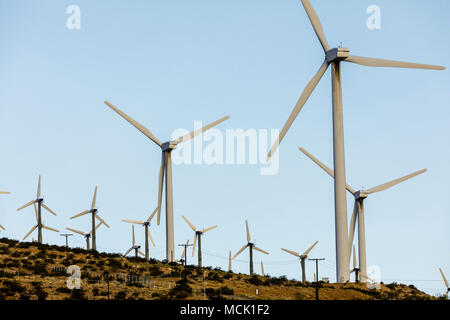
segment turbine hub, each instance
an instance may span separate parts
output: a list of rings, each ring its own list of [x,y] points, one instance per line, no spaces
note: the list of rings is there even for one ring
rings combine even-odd
[[[365,194],[364,191],[360,190],[355,193],[355,198],[356,200],[363,199],[367,198],[368,194]]]
[[[344,60],[349,57],[350,53],[350,51],[348,48],[344,48],[338,47],[340,48],[333,48],[326,52],[326,61],[330,63],[334,61],[339,61]]]
[[[39,198],[37,199],[36,200],[37,203],[42,203],[44,199],[43,198]]]
[[[169,141],[170,142],[166,142],[161,145],[162,152],[163,151],[170,151],[176,148],[177,146],[178,145],[173,142]]]

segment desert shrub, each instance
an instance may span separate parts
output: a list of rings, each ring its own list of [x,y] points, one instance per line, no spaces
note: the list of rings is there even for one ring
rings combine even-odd
[[[19,296],[19,300],[30,300],[30,295],[28,293],[24,292],[25,293],[21,293]]]
[[[232,295],[234,294],[234,290],[229,288],[225,286],[222,287],[217,289],[211,288],[207,288],[206,287],[205,292],[209,299],[213,300],[224,299],[223,295]]]
[[[65,286],[64,287],[60,287],[55,290],[56,292],[63,293],[70,293],[73,291],[71,290]]]
[[[208,273],[207,279],[213,281],[223,282],[223,280],[220,276],[218,272],[212,271]]]
[[[222,279],[228,280],[228,279],[232,278],[233,274],[230,272],[225,273],[222,277]]]
[[[107,263],[109,267],[110,267],[114,270],[116,270],[122,268],[122,262],[117,258],[110,258]]]
[[[86,295],[85,297],[83,289],[74,289],[72,290],[71,291],[71,295],[67,298],[65,299],[72,300],[87,300]]]
[[[170,298],[175,299],[184,299],[192,295],[193,290],[192,289],[187,282],[184,281],[184,279],[182,279],[176,282],[176,286],[170,290],[168,294]]]
[[[3,282],[3,286],[7,288],[12,292],[17,293],[21,293],[25,291],[25,287],[20,284],[17,280],[6,280]]]
[[[261,279],[256,275],[253,275],[252,277],[245,279],[245,281],[253,285],[262,285],[263,283]]]
[[[162,275],[164,273],[159,266],[151,266],[149,269],[150,275],[153,276],[157,277],[158,276]]]
[[[124,290],[120,291],[118,291],[115,296],[115,299],[120,300],[125,300],[127,295],[127,292]]]
[[[23,256],[22,255],[21,251],[17,251],[18,250],[14,251],[11,255],[10,253],[10,256],[16,258]]]

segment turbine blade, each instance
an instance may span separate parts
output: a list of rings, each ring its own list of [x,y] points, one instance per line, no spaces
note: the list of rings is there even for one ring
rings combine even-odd
[[[66,229],[72,232],[77,233],[84,236],[85,234],[84,232],[74,229],[67,227],[66,228]]]
[[[226,116],[222,118],[207,125],[200,129],[198,129],[175,140],[171,143],[177,144],[188,141],[201,134],[211,128],[230,118],[230,116]]]
[[[75,218],[86,214],[92,211],[88,210],[86,210],[82,212],[71,217],[70,218],[70,219],[74,219]]]
[[[370,281],[370,282],[374,282],[374,280],[369,277],[365,274],[360,271],[359,270],[359,275],[364,278]]]
[[[350,222],[350,227],[349,236],[348,240],[349,240],[348,246],[349,250],[351,250],[353,243],[354,235],[356,224],[356,219],[358,215],[359,207],[358,200],[355,200],[354,205],[353,211]],[[350,255],[349,257],[349,264],[350,262]]]
[[[449,284],[446,278],[445,277],[443,272],[441,268],[439,268],[441,274],[445,284],[447,288],[449,288]]]
[[[307,156],[320,167],[329,175],[334,179],[334,171],[325,165],[315,157],[302,147],[299,147],[299,150],[305,154]],[[351,193],[354,195],[356,191],[346,183],[346,189]]]
[[[21,207],[16,210],[19,211],[29,206],[34,203],[35,203],[36,200],[33,200],[27,203]]]
[[[269,255],[269,253],[255,246],[253,246],[253,250],[254,249],[263,253]]]
[[[204,233],[213,229],[217,227],[217,225],[210,227],[206,229],[204,229],[200,232],[203,233]]]
[[[393,180],[391,181],[375,187],[368,190],[364,191],[365,193],[369,194],[385,190],[413,177],[414,177],[427,171],[427,169],[423,169],[398,179]]]
[[[157,207],[152,213],[146,221],[146,222],[150,222],[154,216],[158,211],[159,208]]]
[[[355,269],[357,264],[356,261],[355,247],[353,244],[353,268]]]
[[[10,192],[4,191],[0,191],[0,194],[12,194]]]
[[[43,225],[42,226],[43,228],[51,231],[58,232],[60,231],[58,230],[53,228]]]
[[[444,70],[446,67],[440,66],[423,64],[406,62],[397,61],[381,59],[372,58],[355,56],[350,56],[343,61],[345,61],[361,65],[373,67],[381,67],[404,68],[417,69],[438,70]]]
[[[38,183],[37,194],[37,198],[40,198],[41,190],[41,177],[39,174]]]
[[[122,220],[122,222],[124,222],[136,224],[143,224],[145,223],[139,220]]]
[[[157,225],[160,225],[161,208],[162,196],[164,181],[165,172],[166,160],[166,152],[162,152],[161,166],[160,167],[158,183],[158,208],[157,221]]]
[[[196,235],[195,233],[194,238],[192,253],[192,257],[194,256],[195,250],[197,239],[197,233]]]
[[[124,113],[116,107],[107,101],[103,102],[107,105],[126,120],[145,135],[146,136],[158,145],[161,146],[162,144],[152,133],[151,131]]]
[[[95,228],[96,230],[103,224],[105,223],[101,222],[97,224]],[[92,234],[92,231],[91,232]]]
[[[231,258],[234,259],[247,248],[248,245],[245,245]]]
[[[132,247],[126,251],[123,256],[129,255],[127,254],[134,248]]]
[[[0,228],[4,230],[6,230],[4,226],[0,225]]]
[[[182,217],[194,232],[196,232],[196,228],[195,227],[192,223],[187,220],[187,218],[185,218],[182,214]]]
[[[107,227],[109,228],[110,227],[97,213],[95,216],[96,220],[97,219],[101,222]]]
[[[307,249],[303,254],[303,256],[307,256],[309,253],[314,247],[318,242],[317,240],[316,242]]]
[[[41,203],[41,206],[51,213],[56,216],[56,213],[54,212],[47,206],[43,203]]]
[[[310,21],[317,36],[325,52],[327,52],[330,48],[325,37],[321,22],[316,13],[309,0],[302,0],[302,3],[305,9]]]
[[[261,271],[263,277],[265,275],[263,266],[263,262],[261,260]]]
[[[97,187],[96,185],[94,192],[93,198],[92,200],[91,209],[94,209],[96,204],[96,197],[97,191]]]
[[[295,106],[288,119],[284,125],[280,133],[278,139],[274,143],[267,156],[267,161],[269,161],[272,156],[275,152],[289,129],[301,110],[320,80],[323,76],[329,65],[328,61],[324,61],[318,71],[310,81],[305,88]]]
[[[282,250],[295,256],[300,257],[300,254],[294,251],[289,250],[287,249],[281,248]]]
[[[140,250],[138,250],[138,252],[140,255],[145,257],[145,254]]]
[[[246,225],[246,231],[247,241],[250,242],[250,234],[248,225],[248,221],[246,220],[245,219]]]
[[[36,221],[38,221],[39,220],[38,215],[38,210],[36,204],[36,202],[34,202],[33,205],[35,213]]]
[[[23,239],[24,241],[37,227],[37,225],[35,225],[35,226],[31,228],[31,230],[27,233]]]
[[[150,239],[153,246],[153,247],[157,247],[156,246],[154,242],[153,238],[150,232],[150,230],[148,230],[148,235]]]

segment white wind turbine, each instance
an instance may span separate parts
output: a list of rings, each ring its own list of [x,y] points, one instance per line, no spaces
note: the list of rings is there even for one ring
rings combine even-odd
[[[248,247],[249,249],[249,253],[250,259],[249,264],[250,262],[250,275],[253,275],[253,249],[254,249],[268,255],[269,253],[255,246],[255,244],[251,242],[250,234],[247,220],[245,220],[246,224],[246,228],[247,244],[242,247],[232,258],[233,259],[235,258]]]
[[[445,285],[447,290],[446,293],[446,297],[448,300],[448,294],[450,291],[449,283],[448,282],[444,275],[444,274],[441,268],[439,268],[439,270],[441,274]]]
[[[309,253],[314,247],[318,242],[317,240],[313,245],[312,245],[301,255],[297,252],[282,248],[280,248],[284,251],[297,257],[300,258],[301,267],[302,271],[302,282],[304,283],[306,282],[306,278],[305,261],[306,260]]]
[[[152,219],[156,213],[158,209],[157,207],[145,222],[138,220],[121,220],[124,222],[141,225],[144,226],[145,234],[145,259],[148,260],[149,258],[149,243],[148,241],[150,237],[150,239],[153,245],[153,247],[156,247],[153,239],[151,234],[149,230],[149,226]]]
[[[217,227],[217,225],[201,230],[197,230],[195,226],[190,222],[188,220],[186,217],[182,216],[182,217],[194,232],[195,233],[194,238],[192,253],[192,256],[194,256],[196,244],[198,241],[198,267],[202,267],[202,255],[201,238],[203,234]]]
[[[60,232],[58,230],[49,227],[42,224],[41,207],[45,208],[49,212],[56,216],[56,213],[52,211],[49,207],[44,204],[44,200],[41,196],[41,176],[39,176],[38,181],[38,185],[36,199],[30,201],[21,207],[16,210],[19,211],[33,204],[35,212],[37,223],[25,236],[23,239],[24,241],[37,227],[38,231],[38,243],[42,243],[42,229],[45,229],[56,232]],[[36,205],[37,202],[37,207]]]
[[[90,250],[90,241],[89,243],[90,238],[93,233],[92,229],[89,233],[85,233],[82,231],[67,227],[65,228],[70,231],[81,235],[85,237],[86,241],[86,250]],[[96,229],[97,229],[103,224],[104,224],[103,222],[99,222],[95,228]]]
[[[98,214],[98,208],[96,208],[96,202],[97,186],[95,186],[95,188],[91,206],[91,209],[87,210],[84,211],[69,218],[73,219],[84,215],[90,213],[92,213],[91,219],[92,223],[92,235],[91,233],[92,249],[96,251],[96,230],[95,226],[96,220],[97,219],[101,222],[107,227],[109,228],[109,226]]]
[[[139,254],[145,257],[145,254],[141,251],[139,250],[141,246],[135,244],[135,238],[134,225],[132,225],[132,246],[124,253],[124,257],[128,255],[128,254],[131,250],[135,250],[135,258],[138,258],[138,254]]]
[[[348,241],[348,250],[350,251],[352,247],[356,222],[356,218],[358,221],[358,240],[359,272],[360,275],[367,275],[366,252],[365,230],[364,213],[364,201],[370,194],[382,191],[392,187],[402,182],[414,177],[427,171],[426,168],[413,173],[366,190],[360,190],[356,191],[346,183],[346,189],[355,197],[354,208],[350,222],[350,229]],[[298,149],[303,152],[307,156],[333,178],[334,178],[334,172],[303,148],[301,147]],[[350,258],[349,256],[348,265],[350,262]],[[361,279],[362,283],[366,281]],[[361,277],[365,279],[368,277]]]
[[[331,65],[332,87],[333,141],[333,150],[334,168],[336,175],[334,182],[335,212],[336,260],[337,282],[345,282],[349,280],[348,267],[350,254],[348,246],[347,227],[347,215],[345,185],[345,164],[344,141],[342,96],[341,79],[341,62],[349,62],[365,66],[376,67],[410,68],[417,69],[442,70],[446,67],[438,66],[371,58],[354,56],[350,56],[349,48],[331,48],[326,40],[322,25],[309,0],[302,0],[303,6],[307,14],[315,32],[323,48],[325,55],[324,60],[318,71],[306,86],[288,119],[282,129],[278,137],[268,154],[268,160],[270,159],[308,99],[330,65]]]
[[[175,140],[163,143],[153,135],[153,133],[141,124],[133,119],[113,105],[107,101],[104,103],[117,113],[141,132],[162,149],[162,157],[159,175],[158,198],[158,207],[157,224],[160,225],[160,214],[164,179],[166,182],[166,188],[165,192],[166,200],[166,259],[171,262],[174,260],[174,234],[173,211],[173,198],[172,175],[172,167],[171,152],[176,148],[179,143],[185,142],[201,134],[205,131],[228,119],[229,115],[220,119],[200,129],[194,131],[186,135]]]
[[[2,191],[0,191],[0,194],[10,194],[10,192]],[[0,225],[0,229],[6,230],[4,226]]]

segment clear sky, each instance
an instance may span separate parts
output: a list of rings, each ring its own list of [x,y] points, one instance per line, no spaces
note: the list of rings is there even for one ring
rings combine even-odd
[[[59,215],[43,214],[45,224],[63,231],[66,226],[90,231],[88,216],[72,220],[68,217],[89,208],[95,184],[98,188],[99,213],[112,227],[98,230],[98,249],[111,252],[125,252],[131,245],[131,226],[120,219],[145,219],[156,205],[160,149],[138,131],[102,103],[107,99],[149,128],[160,140],[167,141],[175,128],[193,129],[194,120],[210,122],[226,115],[232,116],[217,129],[266,129],[281,128],[306,84],[318,69],[323,59],[323,51],[299,0],[274,1],[201,0],[181,1],[0,1],[0,133],[2,144],[0,163],[0,189],[13,192],[0,198],[0,223],[7,228],[0,235],[20,240],[35,223],[32,206],[17,213],[18,207],[34,198],[39,173],[46,204]],[[369,68],[348,63],[342,66],[347,181],[355,188],[369,188],[426,167],[428,172],[393,188],[371,196],[365,201],[366,219],[367,262],[380,267],[382,281],[411,283],[431,294],[444,293],[439,267],[450,277],[450,245],[448,228],[450,224],[450,151],[449,70],[439,71]],[[197,227],[220,226],[203,237],[204,264],[226,268],[229,249],[234,253],[245,244],[245,218],[249,221],[251,235],[257,246],[270,252],[269,256],[255,252],[256,272],[262,259],[266,274],[300,278],[300,264],[296,258],[281,251],[281,247],[302,252],[315,241],[320,240],[309,256],[327,258],[320,266],[320,275],[335,280],[335,246],[333,184],[329,176],[297,150],[302,145],[331,168],[332,161],[331,78],[327,72],[281,144],[279,173],[271,176],[260,176],[260,165],[174,165],[174,196],[175,244],[194,238],[193,233],[180,216],[185,214]],[[358,55],[448,66],[450,46],[448,40],[450,3],[446,0],[421,1],[399,0],[312,0],[331,47],[342,45]],[[151,256],[160,259],[165,257],[164,217],[160,226],[153,224],[151,228],[157,247],[149,249]],[[81,29],[72,31],[66,27],[67,7],[74,4],[81,8]],[[381,7],[381,30],[369,30],[366,25],[368,5]],[[248,255],[247,251],[233,261],[233,271],[248,272]],[[44,230],[44,242],[64,245],[64,237]],[[72,246],[84,246],[84,239],[77,235],[69,239]],[[307,262],[307,276],[311,281],[314,269],[312,262]],[[143,243],[143,229],[137,227],[137,240]],[[348,215],[350,219],[353,198],[348,194]],[[177,246],[177,257],[183,249]]]

